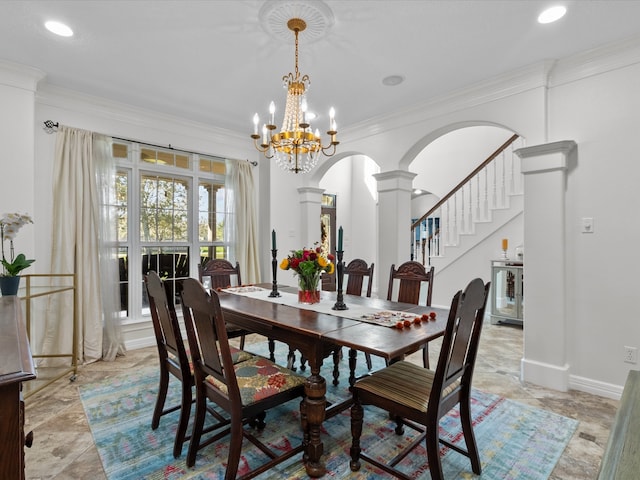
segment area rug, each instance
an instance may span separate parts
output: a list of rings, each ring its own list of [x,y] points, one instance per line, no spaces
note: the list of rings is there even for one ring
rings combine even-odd
[[[158,384],[158,368],[147,367],[80,387],[81,400],[108,480],[173,479],[223,479],[228,451],[224,440],[200,451],[194,468],[186,468],[185,461],[188,444],[184,444],[182,456],[174,460],[172,451],[178,412],[164,416],[155,432],[150,426]],[[578,421],[474,389],[472,397],[472,409],[474,428],[482,464],[482,476],[473,475],[468,459],[444,446],[441,451],[444,476],[448,479],[547,479],[577,427]],[[350,427],[349,409],[324,422],[322,435],[327,473],[326,478],[374,479],[391,478],[364,461],[360,472],[351,472],[349,467]],[[372,407],[365,407],[365,421],[361,443],[363,450],[380,459],[389,459],[415,436],[409,427],[403,436],[397,436],[387,413]],[[264,442],[286,451],[301,441],[298,401],[292,401],[268,412],[267,426],[259,436]],[[308,479],[299,455],[255,478],[262,479]],[[348,397],[347,383],[348,367],[345,357],[340,364],[340,382],[338,386],[331,385],[333,362],[328,358],[321,373],[328,379],[327,398],[331,402]],[[413,478],[430,479],[424,446],[419,446],[398,467]],[[440,421],[441,437],[464,445],[458,414],[456,408]],[[251,444],[244,442],[239,474],[265,461],[264,455]],[[179,404],[180,384],[171,378],[167,405]],[[246,348],[257,353],[266,353],[266,344],[255,344]],[[366,370],[364,358],[359,354],[358,375]],[[282,362],[286,353],[281,347],[276,354]]]

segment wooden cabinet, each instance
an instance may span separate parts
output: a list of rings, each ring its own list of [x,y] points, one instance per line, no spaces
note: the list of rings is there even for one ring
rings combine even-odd
[[[506,260],[493,260],[491,267],[492,271],[491,298],[491,323],[495,324],[504,322],[508,323],[523,324],[524,311],[524,292],[523,263],[519,261],[504,259]]]
[[[17,296],[0,297],[0,479],[24,479],[24,447],[25,443],[24,424],[24,402],[22,396],[22,382],[35,379],[36,375],[21,309],[20,301]]]

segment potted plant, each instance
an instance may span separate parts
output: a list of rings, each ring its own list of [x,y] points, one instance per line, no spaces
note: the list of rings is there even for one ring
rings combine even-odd
[[[0,232],[2,255],[2,273],[0,276],[0,290],[3,295],[16,295],[18,290],[20,278],[19,273],[30,266],[36,260],[27,258],[23,253],[15,255],[13,240],[21,227],[28,223],[34,223],[30,216],[24,214],[10,213],[3,216],[0,220]],[[5,255],[5,241],[9,240],[9,261]]]
[[[311,304],[320,302],[319,282],[322,271],[330,274],[334,272],[333,255],[324,255],[320,247],[313,249],[294,250],[280,263],[280,268],[284,270],[293,270],[298,277],[299,290],[298,295],[298,299],[300,303]]]

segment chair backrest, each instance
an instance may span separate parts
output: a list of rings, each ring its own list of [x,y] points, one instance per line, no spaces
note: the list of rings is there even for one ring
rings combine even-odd
[[[448,412],[458,401],[461,395],[469,395],[470,391],[473,371],[477,355],[478,347],[490,285],[490,281],[485,285],[481,279],[477,278],[469,283],[464,291],[458,291],[453,298],[434,377],[431,395],[429,402],[441,403],[441,412]]]
[[[202,264],[198,264],[199,278],[200,282],[206,283],[205,277],[210,277],[210,283],[209,287],[214,290],[218,288],[225,288],[229,286],[238,286],[242,284],[239,264],[237,261],[235,267],[227,259],[210,259],[203,267]],[[236,283],[234,284],[230,278],[235,275],[236,277]]]
[[[173,355],[172,361],[179,364],[180,368],[185,372],[189,372],[189,360],[186,351],[173,302],[168,302],[167,290],[166,285],[155,271],[149,271],[144,277],[145,285],[147,293],[154,331],[161,361],[166,361],[169,353]]]
[[[346,294],[361,296],[364,277],[368,277],[368,281],[366,294],[367,298],[371,296],[374,262],[368,267],[366,261],[359,259],[354,259],[344,268],[344,273],[348,275],[346,288],[345,290]]]
[[[224,319],[217,294],[214,290],[207,291],[200,282],[192,278],[188,278],[183,281],[181,296],[184,320],[191,353],[196,383],[202,383],[209,374],[219,382],[225,385],[226,389],[215,389],[218,395],[215,401],[223,406],[235,404],[239,407],[242,403],[236,377]]]
[[[432,294],[434,275],[434,268],[432,265],[428,272],[421,263],[414,261],[409,261],[402,264],[396,269],[394,264],[391,266],[389,280],[387,300],[392,300],[394,280],[399,279],[399,288],[397,301],[405,303],[419,304],[421,286],[423,282],[428,282],[427,288],[426,305],[430,307]]]

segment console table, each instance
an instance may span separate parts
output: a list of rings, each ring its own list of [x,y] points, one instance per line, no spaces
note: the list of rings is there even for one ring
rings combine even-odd
[[[24,423],[24,402],[22,396],[22,382],[33,380],[36,376],[19,298],[15,296],[0,297],[0,479],[24,479],[24,448],[25,444]]]

